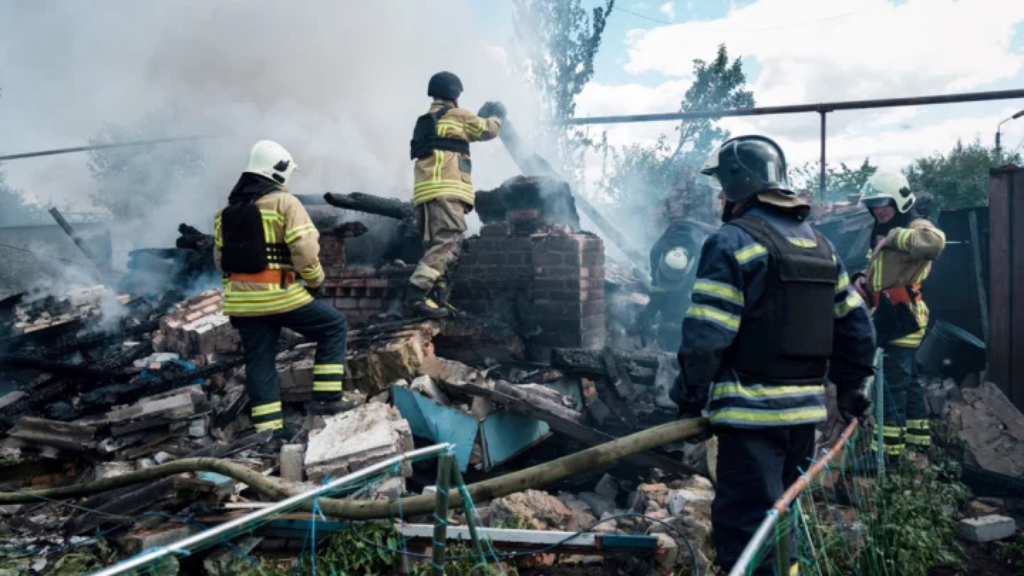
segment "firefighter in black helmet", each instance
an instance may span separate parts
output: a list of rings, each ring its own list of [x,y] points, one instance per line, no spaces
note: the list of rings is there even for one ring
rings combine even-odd
[[[721,182],[724,225],[708,238],[702,251],[689,309],[683,322],[683,341],[678,354],[681,370],[672,393],[683,417],[694,417],[706,410],[718,440],[717,487],[712,516],[718,562],[729,572],[769,508],[810,463],[815,441],[815,424],[826,421],[826,384],[829,380],[838,386],[840,412],[847,421],[863,416],[870,407],[861,385],[872,372],[875,337],[869,314],[828,241],[805,222],[811,206],[789,189],[783,152],[775,142],[759,135],[729,139],[713,152],[701,171]],[[771,574],[772,551],[755,568],[754,574]]]
[[[439,72],[430,79],[427,93],[434,100],[427,113],[417,119],[411,144],[411,159],[415,161],[413,197],[419,232],[427,248],[411,277],[407,292],[406,305],[413,314],[434,318],[446,317],[452,309],[448,301],[454,269],[458,259],[466,229],[465,215],[473,210],[474,196],[471,177],[470,142],[491,140],[497,136],[506,113],[504,105],[497,102],[486,102],[477,115],[458,107],[458,99],[464,89],[460,79],[450,72]]]

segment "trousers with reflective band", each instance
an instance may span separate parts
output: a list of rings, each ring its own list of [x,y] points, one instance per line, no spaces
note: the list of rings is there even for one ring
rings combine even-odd
[[[339,310],[321,300],[316,300],[294,310],[280,314],[256,317],[232,317],[232,323],[238,331],[241,338],[246,362],[246,385],[255,416],[256,407],[280,404],[281,395],[276,366],[277,348],[281,330],[285,328],[291,329],[316,342],[317,346],[313,377],[312,399],[316,401],[333,401],[342,398],[342,384],[345,373],[345,362],[347,343],[347,319]]]
[[[713,384],[708,409],[711,423],[715,426],[730,426],[740,428],[753,428],[815,424],[825,421],[827,416],[827,397],[824,383],[813,385],[772,385],[733,381],[720,381]]]

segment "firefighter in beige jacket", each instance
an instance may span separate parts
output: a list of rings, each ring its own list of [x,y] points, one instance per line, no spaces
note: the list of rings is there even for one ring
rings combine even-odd
[[[428,86],[428,96],[435,98],[428,112],[417,120],[411,143],[411,159],[415,161],[413,196],[419,232],[427,249],[411,277],[406,300],[407,305],[414,314],[435,318],[447,316],[451,307],[448,301],[452,279],[466,228],[465,215],[472,210],[474,202],[469,143],[490,140],[498,136],[506,108],[498,102],[487,102],[477,115],[458,107],[457,100],[463,89],[458,77],[448,72],[440,72],[432,77]]]
[[[277,438],[288,442],[292,435],[285,430],[275,360],[281,328],[289,328],[317,342],[314,375],[312,413],[331,414],[351,407],[342,394],[347,342],[347,319],[342,313],[324,301],[316,299],[325,276],[319,260],[319,234],[304,207],[285,187],[296,167],[290,154],[276,142],[260,141],[251,148],[246,168],[228,198],[229,205],[217,213],[215,221],[215,263],[224,274],[224,311],[240,334],[246,361],[246,381],[253,424],[258,432],[272,430]]]
[[[922,388],[914,373],[916,351],[924,338],[929,320],[929,312],[921,292],[921,285],[927,278],[934,262],[941,254],[945,246],[945,234],[914,210],[915,198],[905,177],[898,173],[878,172],[868,180],[862,191],[862,202],[868,207],[876,221],[872,234],[872,251],[867,269],[851,278],[855,287],[870,305],[878,334],[878,343],[883,346],[886,392],[885,413],[883,430],[886,452],[891,456],[900,456],[906,444],[921,449],[930,445],[928,414]]]

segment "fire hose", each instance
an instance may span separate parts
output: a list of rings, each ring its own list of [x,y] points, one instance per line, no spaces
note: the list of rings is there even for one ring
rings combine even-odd
[[[558,459],[467,486],[469,496],[475,501],[483,501],[546,485],[601,467],[629,456],[666,444],[697,436],[708,428],[707,418],[674,421],[607,442]],[[34,502],[40,499],[65,499],[83,497],[165,477],[190,472],[215,472],[248,485],[264,497],[277,500],[297,495],[300,491],[239,464],[215,458],[186,458],[135,472],[90,483],[39,490],[0,493],[0,505]],[[325,498],[319,500],[319,507],[328,515],[342,519],[365,520],[398,517],[400,508],[403,515],[425,513],[435,509],[434,495],[422,495],[400,500],[351,501]],[[461,504],[461,496],[453,492],[451,496],[452,505]]]

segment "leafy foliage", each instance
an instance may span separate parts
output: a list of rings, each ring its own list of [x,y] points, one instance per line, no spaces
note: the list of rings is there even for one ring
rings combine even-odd
[[[840,163],[838,168],[826,166],[825,193],[823,199],[829,201],[844,200],[849,195],[858,193],[869,178],[877,172],[878,167],[870,163],[869,159],[865,158],[859,166],[852,168],[845,163]],[[799,167],[790,168],[790,184],[798,191],[803,192],[810,196],[818,196],[820,187],[820,162],[811,162]]]
[[[868,529],[867,549],[877,552],[887,573],[909,576],[926,576],[930,568],[943,564],[956,565],[959,561],[959,548],[955,545],[956,524],[952,514],[966,503],[967,490],[958,480],[960,473],[959,465],[952,461],[944,461],[918,469],[904,458],[899,468],[884,475],[877,482],[874,497],[877,513],[864,519]]]
[[[995,149],[986,146],[977,139],[967,145],[958,140],[953,149],[947,154],[937,154],[917,159],[904,171],[914,191],[930,192],[943,208],[959,208],[988,205],[989,169],[999,164],[1012,164],[1021,165],[1022,159],[1019,153],[1004,154],[1001,159],[997,158]]]
[[[6,172],[0,171],[0,227],[32,224],[42,221],[45,215],[42,207],[29,203],[21,192],[6,185]]]
[[[1013,567],[1015,576],[1024,576],[1024,536],[1018,535],[1016,539],[1008,542],[1001,542],[996,552],[996,558],[1005,561]]]
[[[683,120],[676,129],[677,133],[675,144],[665,134],[653,145],[630,145],[617,150],[604,148],[604,153],[610,156],[613,168],[604,185],[604,192],[615,207],[626,210],[648,209],[656,205],[667,196],[674,181],[688,168],[693,171],[700,166],[716,145],[730,136],[730,132],[718,126],[718,121],[713,119]],[[710,110],[753,107],[755,101],[752,92],[744,89],[746,80],[740,57],[730,62],[725,44],[718,46],[716,57],[710,62],[698,59],[693,61],[694,83],[687,91],[680,107],[681,111]]]
[[[615,0],[605,0],[604,7],[598,6],[589,13],[581,6],[581,0],[514,0],[514,49],[517,57],[513,61],[528,82],[540,94],[542,109],[542,120],[546,122],[572,118],[575,114],[577,97],[594,75],[594,59],[599,49],[608,17],[614,6]],[[592,143],[585,131],[565,126],[549,126],[544,136],[557,142],[562,165],[570,173],[580,173],[576,168],[581,165],[582,155]]]

